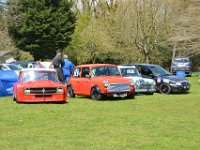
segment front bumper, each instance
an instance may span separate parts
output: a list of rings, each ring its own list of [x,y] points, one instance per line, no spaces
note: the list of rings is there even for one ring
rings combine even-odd
[[[172,69],[172,73],[175,74],[176,74],[177,71],[184,71],[186,73],[184,74],[191,75],[192,72],[191,69],[181,68],[175,68],[177,69]]]
[[[131,91],[127,92],[121,92],[107,93],[100,93],[103,95],[107,97],[121,97],[122,98],[130,96],[134,94],[134,92],[129,92]]]
[[[44,95],[40,94],[16,94],[18,95],[17,100],[19,102],[28,102],[26,103],[30,102],[32,103],[36,102],[34,103],[41,102],[67,102],[67,97],[65,91],[64,93],[58,94],[42,94]]]
[[[135,89],[135,92],[138,93],[153,93],[157,90],[153,89]]]
[[[171,88],[172,88],[172,92],[175,93],[184,93],[188,92],[191,86],[192,85],[188,84],[182,85],[184,84],[180,85],[170,84]]]

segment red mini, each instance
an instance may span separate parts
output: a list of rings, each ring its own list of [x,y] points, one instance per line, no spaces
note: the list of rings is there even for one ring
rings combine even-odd
[[[122,98],[126,97],[130,98],[134,98],[134,82],[124,78],[122,76],[116,65],[112,64],[90,64],[86,65],[82,65],[76,66],[70,79],[67,85],[67,87],[68,93],[70,97],[75,97],[75,95],[81,95],[90,96],[93,100],[98,100],[102,99],[106,97],[122,97]]]

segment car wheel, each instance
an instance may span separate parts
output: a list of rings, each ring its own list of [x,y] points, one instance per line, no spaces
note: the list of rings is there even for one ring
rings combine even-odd
[[[13,94],[13,101],[16,101],[16,95]]]
[[[169,84],[163,83],[160,85],[160,93],[163,94],[169,94],[171,92],[171,88]]]
[[[133,93],[129,95],[128,94],[127,99],[134,99],[135,95],[135,93]]]
[[[99,100],[103,99],[103,98],[102,94],[98,91],[96,87],[94,87],[93,89],[92,87],[91,94],[91,98],[94,100]]]
[[[70,85],[67,89],[67,95],[72,98],[76,97],[75,96],[74,92],[71,86]]]

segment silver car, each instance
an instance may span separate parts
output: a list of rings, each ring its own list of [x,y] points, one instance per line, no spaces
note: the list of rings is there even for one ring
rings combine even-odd
[[[120,69],[121,73],[124,78],[132,79],[134,82],[135,88],[135,92],[138,93],[144,93],[146,94],[153,95],[156,90],[156,84],[154,80],[152,79],[142,78],[142,77],[139,73],[135,66],[133,65],[121,65],[117,67]]]

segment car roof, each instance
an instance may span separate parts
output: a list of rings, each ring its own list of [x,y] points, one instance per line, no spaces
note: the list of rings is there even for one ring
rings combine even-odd
[[[135,63],[133,64],[124,64],[124,66],[135,66],[139,65],[144,66],[150,66],[148,67],[153,66],[159,66],[154,64],[140,63]]]
[[[135,65],[118,65],[119,68],[136,68]]]
[[[118,66],[114,64],[82,64],[84,65],[79,65],[75,67],[93,67],[106,66]]]
[[[177,56],[174,58],[190,58],[187,56]]]
[[[41,68],[25,68],[20,71],[57,71],[55,69]]]

